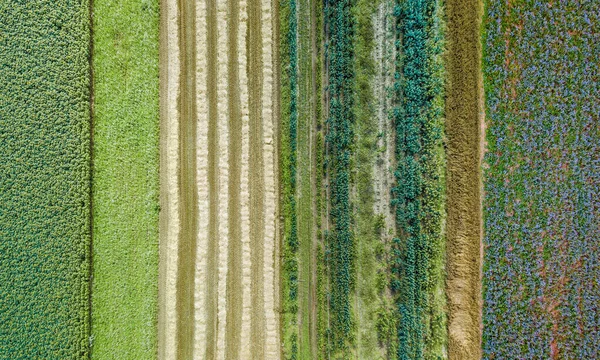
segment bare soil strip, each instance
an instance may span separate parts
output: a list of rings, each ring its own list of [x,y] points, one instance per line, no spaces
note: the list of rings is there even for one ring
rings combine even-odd
[[[263,137],[262,90],[263,83],[262,74],[263,61],[262,56],[262,45],[261,8],[260,0],[248,0],[248,49],[249,53],[248,66],[250,141],[250,219],[251,263],[252,310],[251,325],[251,358],[256,359],[264,359],[264,332],[265,324],[264,301],[264,280],[263,275],[264,257],[265,215],[264,170]]]
[[[178,189],[177,170],[179,159],[179,114],[177,101],[179,94],[179,73],[180,69],[179,56],[178,6],[176,0],[162,0],[161,5],[160,68],[160,110],[161,136],[160,143],[160,202],[161,206],[160,219],[160,235],[159,255],[160,259],[159,280],[159,359],[174,359],[176,355],[176,321],[177,317],[176,292],[179,229],[178,202],[179,193]]]
[[[195,324],[194,341],[194,358],[200,358],[206,353],[206,329],[208,315],[205,311],[207,303],[207,280],[209,275],[207,266],[207,262],[210,209],[209,158],[209,149],[207,145],[209,140],[209,106],[207,82],[208,69],[207,30],[207,9],[205,0],[196,0],[196,103],[198,123],[196,136],[197,164],[197,173],[196,177],[198,194],[198,227],[195,274],[195,307],[194,320]]]
[[[242,275],[241,212],[241,199],[240,195],[241,185],[241,153],[242,123],[240,105],[238,55],[243,49],[238,49],[238,31],[239,13],[238,0],[229,0],[229,9],[228,42],[229,46],[228,85],[229,135],[232,141],[229,142],[229,164],[230,168],[229,179],[229,249],[227,287],[227,297],[226,348],[225,359],[238,359],[240,354],[242,315],[242,299],[241,295]]]
[[[217,347],[216,359],[225,359],[227,308],[227,274],[229,238],[230,234],[229,223],[229,178],[230,174],[229,155],[229,107],[228,103],[229,95],[229,73],[230,47],[228,29],[228,19],[229,0],[217,0],[217,43],[215,48],[209,47],[209,51],[216,48],[217,58],[217,85],[218,141],[218,166],[214,171],[218,171],[218,205],[219,237],[214,239],[218,242],[218,280],[217,335],[216,339]]]
[[[242,286],[241,291],[242,299],[242,322],[240,359],[251,359],[251,342],[250,338],[251,328],[252,305],[251,292],[251,263],[250,230],[250,200],[249,177],[249,167],[250,163],[249,156],[249,106],[248,102],[249,96],[247,67],[248,63],[247,45],[248,17],[246,0],[239,0],[239,11],[238,48],[240,55],[238,60],[239,66],[240,92],[242,123],[241,151],[242,155],[241,179],[241,202],[242,250],[243,254],[242,259]]]
[[[447,4],[448,28],[448,57],[447,66],[449,82],[447,92],[446,115],[446,132],[448,140],[447,155],[448,170],[447,175],[447,276],[446,289],[448,300],[448,329],[449,333],[448,356],[452,359],[481,359],[481,311],[481,272],[481,233],[480,145],[481,137],[480,114],[481,110],[480,63],[480,46],[479,31],[481,15],[481,8],[479,0],[448,0]]]
[[[273,95],[273,54],[272,5],[271,0],[261,0],[262,52],[263,56],[262,71],[263,84],[262,95],[263,145],[265,199],[264,261],[263,265],[264,321],[264,335],[265,339],[264,354],[264,359],[277,359],[279,354],[278,329],[278,319],[275,309],[275,278],[274,274],[275,262],[276,207],[278,202],[275,169],[275,131],[273,104],[273,99],[279,95]]]

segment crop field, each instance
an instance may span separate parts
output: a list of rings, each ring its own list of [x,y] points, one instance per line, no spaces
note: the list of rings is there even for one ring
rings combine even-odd
[[[363,359],[367,360],[600,359],[600,117],[600,5],[596,1],[402,0],[165,0],[25,1],[0,1],[0,359],[319,360]]]
[[[89,111],[90,72],[88,58],[90,53],[89,12],[87,1],[66,1],[0,2],[0,125],[0,358],[9,359],[53,358],[60,359],[87,358],[89,354],[90,318],[89,290],[90,268],[90,133]]]
[[[600,124],[598,116],[600,85],[597,68],[600,51],[598,26],[600,19],[598,4],[592,1],[546,3],[527,1],[513,4],[486,2],[484,67],[488,126],[485,183],[484,217],[485,221],[483,286],[484,292],[483,325],[483,356],[490,359],[519,358],[571,359],[591,359],[600,357],[598,303],[600,299],[599,235],[600,173]]]
[[[92,56],[93,74],[93,194],[93,237],[92,338],[92,358],[148,359],[156,356],[157,347],[159,179],[159,76],[158,60],[159,12],[158,1],[139,2],[127,0],[97,1],[93,1],[93,52]]]

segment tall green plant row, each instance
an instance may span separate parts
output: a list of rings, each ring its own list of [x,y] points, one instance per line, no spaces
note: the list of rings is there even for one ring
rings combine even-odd
[[[398,359],[438,359],[444,357],[446,342],[443,287],[443,260],[444,238],[442,228],[444,213],[443,98],[444,78],[442,58],[443,48],[443,10],[439,0],[406,0],[397,3],[395,10],[398,35],[397,68],[395,88],[397,106],[394,111],[396,130],[397,185],[393,190],[398,236],[394,241],[394,261],[391,267],[396,279],[392,282],[392,290],[396,294],[399,318],[398,335],[399,340]]]

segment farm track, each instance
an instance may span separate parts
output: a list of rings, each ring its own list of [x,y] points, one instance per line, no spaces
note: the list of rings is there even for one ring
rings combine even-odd
[[[162,108],[161,171],[162,189],[159,343],[159,357],[163,359],[279,359],[279,323],[276,314],[278,282],[275,258],[277,195],[276,162],[276,113],[274,109],[274,76],[272,6],[271,0],[237,1],[233,0],[164,0],[161,39],[162,81],[161,96]]]
[[[448,81],[446,109],[447,157],[447,270],[446,289],[448,304],[448,356],[452,359],[481,359],[481,239],[482,234],[480,169],[482,133],[481,117],[482,107],[482,92],[480,68],[481,45],[479,39],[479,33],[482,10],[480,0],[451,0],[446,3],[448,22]]]

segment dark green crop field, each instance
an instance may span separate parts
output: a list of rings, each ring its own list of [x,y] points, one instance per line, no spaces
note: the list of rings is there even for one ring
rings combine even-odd
[[[89,307],[90,191],[89,14],[87,1],[0,1],[0,359],[77,359],[87,357],[89,352]]]

